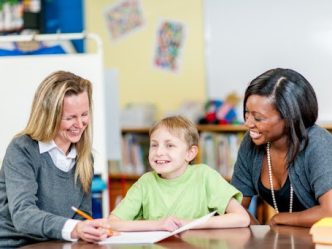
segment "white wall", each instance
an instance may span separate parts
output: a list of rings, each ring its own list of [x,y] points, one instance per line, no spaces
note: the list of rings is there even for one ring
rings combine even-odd
[[[248,1],[242,0],[205,0],[204,4],[207,82],[207,90],[209,98],[224,98],[230,91],[237,91],[242,97],[249,82],[258,75],[269,69],[278,67],[295,69],[306,77],[312,84],[317,94],[319,105],[319,122],[332,122],[332,112],[330,108],[332,104],[331,92],[332,72],[331,68],[332,62],[332,1],[328,0],[315,1],[311,0],[252,0]],[[242,110],[239,106],[239,116],[242,117]]]

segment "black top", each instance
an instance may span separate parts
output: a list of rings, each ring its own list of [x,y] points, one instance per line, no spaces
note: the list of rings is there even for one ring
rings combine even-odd
[[[278,190],[274,190],[277,205],[279,212],[289,212],[290,198],[290,181],[288,176],[287,179],[284,185]],[[270,205],[274,208],[273,203],[272,197],[271,190],[267,188],[262,184],[261,180],[259,180],[258,184],[258,188],[260,196],[263,199]],[[294,191],[293,194],[293,207],[292,212],[302,211],[306,209],[301,203],[297,197],[297,196]]]

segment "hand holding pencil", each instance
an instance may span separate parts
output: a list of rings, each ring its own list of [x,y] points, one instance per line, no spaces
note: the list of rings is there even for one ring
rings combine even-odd
[[[93,220],[93,218],[91,216],[80,210],[75,207],[71,206],[73,207],[71,207],[73,211],[74,211],[79,215],[84,218],[88,220]],[[112,236],[117,234],[118,233],[109,228],[107,228],[108,234],[108,236]]]

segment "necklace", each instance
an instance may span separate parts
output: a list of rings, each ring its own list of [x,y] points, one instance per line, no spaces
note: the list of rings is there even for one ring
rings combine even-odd
[[[271,158],[270,149],[271,145],[270,142],[268,142],[266,147],[267,157],[268,170],[269,180],[271,191],[272,199],[274,208],[276,213],[279,213],[276,200],[273,186],[272,175],[272,169]],[[289,213],[292,213],[293,205],[293,188],[291,184],[290,185],[290,196],[289,209]]]

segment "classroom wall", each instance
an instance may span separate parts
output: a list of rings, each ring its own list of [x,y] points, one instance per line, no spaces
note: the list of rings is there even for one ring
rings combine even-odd
[[[202,0],[140,0],[145,23],[143,27],[124,38],[118,41],[114,42],[110,39],[105,20],[104,13],[105,9],[120,1],[106,0],[85,0],[85,12],[86,30],[100,35],[104,43],[104,60],[106,68],[118,70],[119,96],[120,106],[123,107],[128,103],[137,102],[148,102],[155,103],[159,111],[159,117],[166,112],[176,110],[184,100],[192,100],[205,101],[206,95],[206,88],[204,70],[204,44],[202,6]],[[153,68],[153,58],[155,46],[156,32],[159,22],[163,19],[169,19],[186,24],[186,36],[182,50],[180,68],[176,74]],[[88,44],[88,51],[92,49]]]
[[[249,1],[237,0],[204,0],[204,10],[206,39],[205,44],[206,54],[207,96],[211,98],[222,98],[231,91],[235,91],[242,97],[249,82],[257,76],[269,69],[280,67],[293,69],[301,73],[312,85],[317,95],[319,107],[318,123],[332,123],[332,117],[331,107],[332,103],[331,95],[332,63],[332,34],[331,30],[332,18],[332,0],[313,1],[309,0],[282,0],[278,1],[270,0],[253,0]],[[238,113],[242,114],[242,106],[238,105]]]

